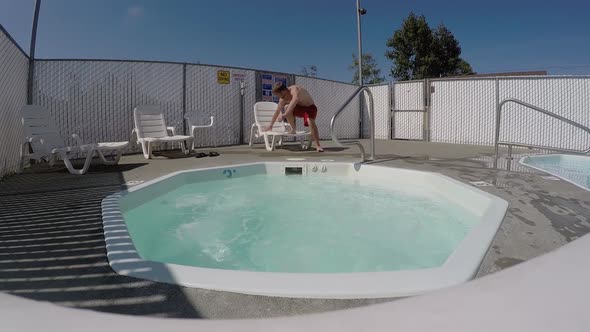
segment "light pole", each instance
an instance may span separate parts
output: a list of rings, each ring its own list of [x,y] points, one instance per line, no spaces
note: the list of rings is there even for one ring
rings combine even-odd
[[[37,28],[38,22],[39,12],[41,4],[41,0],[36,0],[35,3],[33,21],[32,26],[30,46],[29,59],[28,81],[27,84],[27,104],[32,104],[33,100],[32,99],[33,86],[34,72],[34,65],[36,42]]]
[[[361,8],[360,4],[360,0],[356,0],[357,16],[357,21],[358,43],[358,58],[359,80],[359,86],[363,85],[362,62],[362,47],[361,24],[361,16],[366,14],[367,10],[363,8]]]

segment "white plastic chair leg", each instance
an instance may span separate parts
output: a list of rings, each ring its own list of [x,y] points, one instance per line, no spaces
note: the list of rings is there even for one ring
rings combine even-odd
[[[151,142],[147,141],[149,142],[143,143],[146,144],[146,150],[144,150],[144,155],[145,159],[151,159],[153,158],[152,151],[152,147],[153,149]]]
[[[192,151],[195,150],[196,134],[196,128],[192,128],[191,135],[193,139],[191,145],[189,146],[191,146],[190,150]]]
[[[88,169],[91,163],[95,150],[91,150],[87,152],[87,156],[86,158],[82,169],[75,169],[72,164],[66,152],[61,152],[59,153],[62,158],[65,165],[68,170],[71,174],[78,175],[85,174]]]
[[[275,150],[277,135],[272,135],[272,138],[271,151],[274,151]],[[280,136],[279,139],[282,139],[282,136]]]
[[[252,124],[250,134],[249,146],[252,147],[253,145],[254,131],[256,127],[256,123]]]
[[[19,164],[18,165],[16,172],[18,174],[22,173],[24,169],[25,160],[27,157],[27,151],[28,143],[23,143],[21,147]]]
[[[194,150],[194,148],[189,150],[187,147],[190,146],[194,146],[194,138],[191,137],[184,141],[182,141],[180,142],[181,146],[181,149],[184,154],[187,155],[189,154],[191,150]]]
[[[96,150],[97,153],[103,164],[108,165],[114,165],[118,164],[119,161],[122,153],[122,149],[118,149],[120,150],[117,150],[117,153],[113,160],[110,160],[106,159],[102,151],[100,150]]]
[[[145,159],[150,159],[151,155],[150,146],[149,142],[141,141],[142,152]]]
[[[269,135],[265,134],[263,135],[265,146],[267,151],[273,151],[274,147],[274,141],[272,146],[269,140]],[[274,134],[273,136],[273,141],[274,139]]]
[[[55,166],[55,164],[57,161],[57,156],[55,155],[51,155],[49,159],[49,166],[51,167]]]

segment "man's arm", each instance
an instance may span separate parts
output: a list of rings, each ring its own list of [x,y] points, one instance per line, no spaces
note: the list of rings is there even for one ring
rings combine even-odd
[[[269,131],[271,131],[276,121],[280,114],[282,108],[284,107],[285,101],[281,98],[279,101],[277,109],[272,117],[270,125],[268,126],[266,130]]]

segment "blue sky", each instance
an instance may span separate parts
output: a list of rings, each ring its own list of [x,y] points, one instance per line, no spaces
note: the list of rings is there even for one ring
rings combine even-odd
[[[304,65],[317,65],[319,77],[349,82],[353,74],[348,69],[352,53],[356,52],[356,29],[355,0],[332,0],[328,1],[194,0],[42,0],[36,53],[38,58],[77,58],[138,59],[206,63],[299,73]],[[503,0],[486,1],[448,0],[413,1],[409,0],[361,0],[368,13],[363,18],[363,51],[373,53],[384,75],[389,79],[390,62],[385,58],[386,42],[410,11],[425,15],[432,27],[442,22],[452,31],[462,46],[464,58],[480,73],[504,71],[546,69],[551,74],[590,74],[590,1],[574,0],[549,1]],[[28,53],[34,0],[0,0],[0,22]]]

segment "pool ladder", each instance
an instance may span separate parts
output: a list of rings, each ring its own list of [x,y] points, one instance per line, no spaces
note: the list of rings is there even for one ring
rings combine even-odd
[[[517,99],[509,98],[499,103],[496,110],[496,126],[494,143],[495,141],[495,149],[494,168],[497,168],[499,156],[499,146],[504,145],[508,147],[507,164],[507,170],[510,171],[512,159],[512,147],[514,146],[532,148],[553,151],[558,151],[576,154],[586,154],[590,153],[590,148],[586,150],[576,150],[528,144],[519,143],[499,140],[500,133],[502,109],[505,104],[510,103],[515,103],[549,116],[583,130],[590,134],[590,128],[554,113]]]
[[[332,118],[330,124],[330,132],[332,140],[339,146],[350,145],[357,145],[361,154],[361,162],[364,162],[368,160],[375,160],[375,129],[373,96],[370,90],[367,86],[360,86],[346,101],[336,112]],[[367,107],[369,121],[370,141],[370,158],[367,160],[365,150],[360,141],[351,141],[341,142],[337,137],[334,129],[335,125],[335,121],[338,116],[352,101],[355,97],[362,92],[365,92],[364,96],[366,101],[368,100]]]

